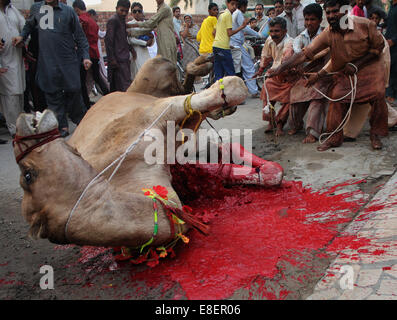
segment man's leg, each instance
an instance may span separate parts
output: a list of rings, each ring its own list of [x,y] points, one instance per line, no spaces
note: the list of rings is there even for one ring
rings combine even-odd
[[[16,131],[16,121],[20,113],[23,112],[23,94],[19,95],[0,95],[0,111],[3,115],[6,121],[6,125],[9,132],[11,136],[15,135]]]
[[[120,67],[118,70],[119,88],[120,88],[119,91],[126,92],[129,87],[130,86],[132,81],[131,80],[130,61],[125,62],[119,63]]]
[[[90,101],[88,93],[86,84],[87,74],[87,69],[86,71],[83,65],[81,65],[80,68],[80,76],[81,88],[81,92],[84,104],[88,110],[89,106],[90,108]]]
[[[392,103],[393,102],[397,99],[397,61],[392,61],[391,69],[390,70],[389,85],[387,89],[386,90],[386,96],[388,101]]]
[[[286,124],[288,120],[289,114],[290,103],[283,103],[281,106],[281,107],[277,114],[276,118],[277,128],[276,132],[276,136],[280,136],[284,134],[283,129],[284,125]]]
[[[302,102],[298,103],[294,103],[290,105],[290,109],[288,121],[290,128],[288,132],[289,135],[293,135],[303,128],[304,123],[303,120],[305,114],[308,108],[309,103],[307,102]]]
[[[306,122],[306,137],[303,141],[303,143],[314,143],[319,137],[322,132],[324,124],[325,118],[325,109],[327,101],[324,99],[311,100],[309,107]]]
[[[68,123],[66,115],[66,111],[64,93],[63,91],[56,91],[58,92],[51,93],[45,92],[45,96],[47,103],[47,105],[48,109],[49,109],[55,113],[58,123],[58,127],[61,132],[61,134],[64,132],[68,132]]]
[[[332,147],[337,147],[343,144],[343,130],[334,133],[333,132],[338,128],[347,112],[349,107],[349,104],[342,103],[338,102],[330,102],[327,118],[327,133],[332,133],[334,134],[332,136],[328,136],[329,138],[323,143],[317,147],[317,151],[324,151]]]
[[[253,78],[254,74],[255,74],[255,70],[253,62],[249,53],[243,46],[241,49],[242,53],[241,62],[241,66],[244,80],[250,79]],[[257,80],[248,80],[250,81],[246,81],[246,85],[251,95],[257,95],[258,93],[258,87],[256,81]]]
[[[103,94],[103,95],[107,95],[109,92],[109,91],[106,84],[104,82],[102,76],[101,78],[99,67],[100,67],[99,63],[99,59],[91,59],[93,64],[92,65],[92,72],[93,78],[95,83],[98,84]]]
[[[213,46],[214,60],[214,82],[215,82],[223,77],[224,73],[222,59],[223,59],[223,55],[221,49],[214,47]]]
[[[370,133],[370,138],[373,149],[382,149],[382,144],[378,136],[388,136],[388,111],[385,97],[383,92],[378,95],[378,97],[370,102],[371,106],[371,110],[369,115]]]
[[[116,84],[116,79],[117,69],[109,67],[107,71],[108,73],[108,80],[110,89],[110,93],[113,92],[117,91]]]
[[[220,49],[223,50],[223,57],[222,61],[223,69],[225,73],[224,76],[233,76],[235,75],[235,71],[231,51],[232,50]]]
[[[83,118],[87,110],[83,102],[82,96],[79,90],[78,92],[69,92],[65,93],[66,110],[72,122],[78,125]]]

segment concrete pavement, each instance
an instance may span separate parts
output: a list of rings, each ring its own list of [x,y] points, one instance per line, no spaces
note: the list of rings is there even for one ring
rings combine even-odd
[[[349,225],[343,233],[347,235],[356,235],[358,243],[361,239],[371,239],[370,243],[354,249],[346,249],[341,251],[336,259],[326,271],[324,276],[317,284],[312,295],[306,299],[311,300],[397,300],[397,172],[391,179],[383,186],[375,196]],[[373,207],[379,207],[379,210],[371,211]]]

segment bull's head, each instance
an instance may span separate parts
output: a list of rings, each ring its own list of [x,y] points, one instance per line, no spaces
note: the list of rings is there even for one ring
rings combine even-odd
[[[51,242],[65,243],[64,232],[65,223],[72,204],[78,196],[79,182],[84,174],[81,172],[91,168],[75,150],[65,143],[63,139],[59,139],[56,135],[50,140],[45,133],[57,132],[58,125],[53,111],[47,110],[42,114],[28,114],[22,113],[18,118],[16,124],[17,129],[14,144],[14,153],[21,171],[20,184],[24,192],[22,203],[22,214],[30,226],[29,235],[35,238],[49,238]]]

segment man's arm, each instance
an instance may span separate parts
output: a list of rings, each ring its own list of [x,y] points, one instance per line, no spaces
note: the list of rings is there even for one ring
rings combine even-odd
[[[259,33],[252,29],[248,26],[247,26],[243,29],[244,33],[245,34],[253,36],[258,37],[258,38],[262,36]]]
[[[349,63],[347,63],[344,69],[344,73],[348,75],[352,75],[357,72],[365,65],[379,57],[383,50],[385,45],[384,38],[377,29],[375,23],[371,21],[369,24],[369,48],[367,53],[363,56]]]
[[[76,13],[74,11],[70,14],[72,14],[72,31],[75,41],[77,45],[77,49],[81,51],[83,59],[83,64],[85,69],[88,70],[92,64],[89,54],[89,46],[88,41],[84,33],[82,28],[78,17]]]
[[[242,25],[240,25],[237,29],[233,30],[232,28],[228,28],[227,31],[228,36],[230,37],[242,30],[246,27],[249,21],[248,17],[247,19],[245,19]]]
[[[140,21],[136,23],[131,25],[131,27],[134,27],[147,28],[152,30],[158,26],[159,22],[165,18],[166,18],[169,13],[169,8],[164,6],[154,15],[149,19],[146,21]]]

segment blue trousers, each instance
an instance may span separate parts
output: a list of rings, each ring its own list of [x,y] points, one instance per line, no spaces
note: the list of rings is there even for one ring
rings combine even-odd
[[[214,80],[216,81],[224,77],[225,76],[231,76],[235,75],[235,71],[232,57],[230,49],[223,49],[215,47],[213,47],[214,59]]]

